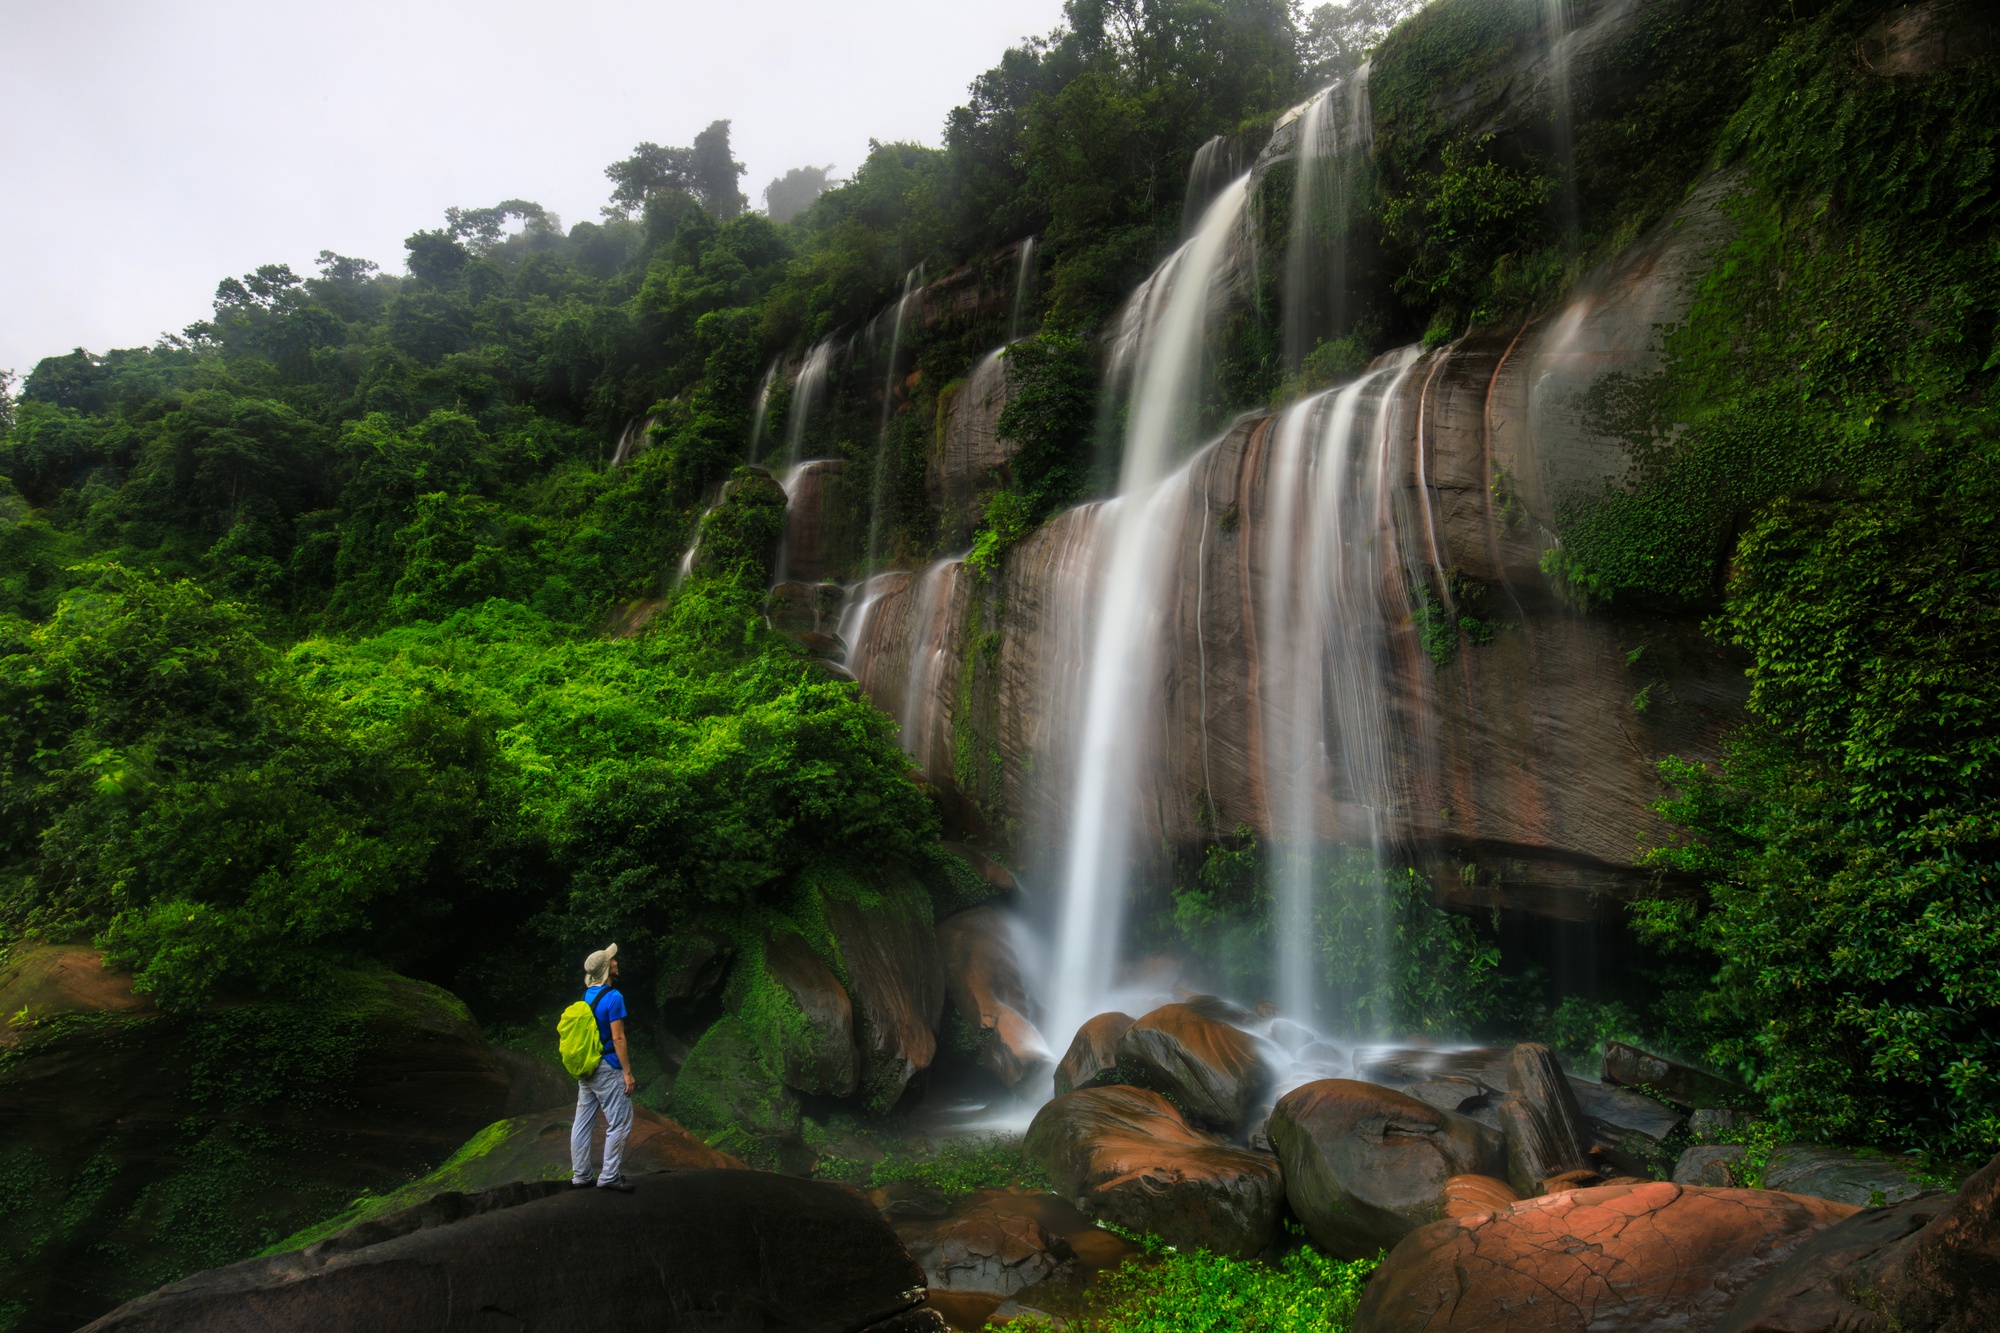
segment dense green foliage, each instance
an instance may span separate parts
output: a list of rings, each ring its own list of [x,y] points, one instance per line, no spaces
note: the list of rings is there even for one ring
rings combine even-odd
[[[1071,1324],[1092,1333],[1339,1333],[1349,1327],[1363,1286],[1380,1259],[1338,1261],[1307,1244],[1291,1250],[1275,1266],[1200,1252],[1176,1253],[1153,1242],[1149,1258],[1131,1260],[1099,1281],[1089,1314]],[[1047,1327],[1032,1316],[1013,1325],[1030,1328]]]

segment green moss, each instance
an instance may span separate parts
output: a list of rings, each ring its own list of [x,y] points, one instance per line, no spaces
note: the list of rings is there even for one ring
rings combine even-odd
[[[715,1144],[719,1136],[733,1131],[747,1137],[744,1144],[754,1160],[775,1154],[770,1140],[797,1138],[801,1127],[798,1101],[782,1084],[780,1071],[767,1064],[744,1023],[727,1015],[711,1027],[696,1044],[675,1080],[672,1103],[675,1116],[682,1124]]]

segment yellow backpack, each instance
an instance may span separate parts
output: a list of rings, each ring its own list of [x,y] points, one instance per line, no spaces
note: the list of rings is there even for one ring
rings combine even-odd
[[[586,1078],[596,1070],[602,1058],[602,1045],[594,1004],[580,999],[566,1008],[559,1017],[558,1030],[559,1053],[562,1064],[571,1075],[579,1079]],[[608,987],[599,990],[598,1000],[602,999]]]

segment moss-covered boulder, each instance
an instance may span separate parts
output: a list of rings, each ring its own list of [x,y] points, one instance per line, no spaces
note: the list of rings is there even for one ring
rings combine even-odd
[[[335,973],[304,994],[217,1003],[194,1014],[160,1014],[89,949],[17,948],[0,974],[0,1329],[70,1330],[126,1299],[198,1269],[239,1260],[344,1207],[358,1194],[387,1191],[434,1167],[507,1108],[511,1080],[461,1003],[445,991],[383,971]]]
[[[519,1116],[495,1122],[476,1134],[439,1168],[383,1195],[360,1198],[343,1211],[272,1246],[271,1253],[298,1249],[352,1226],[416,1206],[447,1192],[473,1194],[518,1182],[564,1181],[571,1177],[570,1138],[572,1114],[551,1112]],[[746,1169],[737,1158],[713,1148],[669,1118],[647,1107],[637,1107],[624,1161],[624,1172],[633,1177],[661,1170]],[[599,1116],[593,1140],[593,1162],[601,1160],[605,1124]]]
[[[677,1119],[697,1133],[753,1160],[766,1163],[800,1138],[801,1114],[797,1096],[783,1084],[779,1070],[769,1062],[743,1020],[731,1014],[714,1023],[695,1046],[675,1079],[670,1105]]]
[[[861,1095],[868,1110],[884,1113],[899,1100],[915,1075],[928,1068],[935,1057],[945,995],[944,974],[937,946],[930,897],[909,874],[890,869],[867,880],[845,873],[820,873],[813,878],[808,891],[834,943],[849,996],[853,1003]]]
[[[733,1008],[759,1046],[765,1062],[786,1085],[800,1092],[842,1097],[853,1094],[858,1082],[852,1004],[839,978],[825,960],[802,935],[789,928],[777,928],[754,949],[747,949],[730,984]]]

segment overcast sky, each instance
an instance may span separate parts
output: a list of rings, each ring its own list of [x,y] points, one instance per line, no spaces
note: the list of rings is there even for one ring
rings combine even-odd
[[[585,0],[531,4],[516,0],[329,0],[305,5],[237,0],[0,0],[0,367],[26,373],[42,355],[145,344],[208,314],[216,281],[271,261],[306,272],[322,247],[402,270],[402,237],[440,223],[444,208],[531,198],[571,222],[595,217],[609,190],[601,169],[643,140],[684,145],[713,118],[730,117],[746,193],[760,207],[763,185],[793,165],[856,166],[870,137],[939,143],[944,115],[1006,47],[1059,21],[1061,0],[659,0]]]

